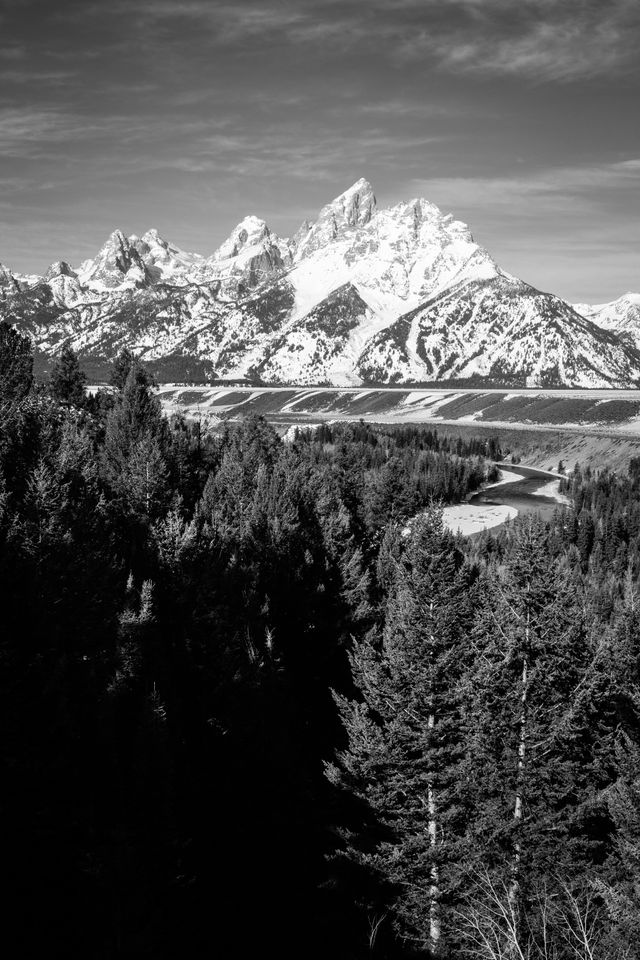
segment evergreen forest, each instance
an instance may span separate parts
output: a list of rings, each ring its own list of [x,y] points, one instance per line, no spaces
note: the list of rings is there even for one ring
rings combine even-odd
[[[546,522],[530,516],[472,538],[452,535],[443,524],[442,505],[459,502],[495,476],[502,453],[495,439],[459,440],[422,426],[325,425],[283,438],[259,416],[207,433],[196,421],[162,415],[150,371],[126,350],[112,366],[110,387],[89,393],[74,351],[64,347],[47,383],[34,380],[30,342],[0,323],[0,746],[3,770],[0,827],[5,882],[3,940],[6,956],[66,958],[292,958],[472,960],[640,960],[640,460],[632,460],[625,475],[576,468],[562,483],[573,505]]]

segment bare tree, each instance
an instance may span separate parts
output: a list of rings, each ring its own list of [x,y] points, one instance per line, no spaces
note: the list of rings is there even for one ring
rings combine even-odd
[[[534,894],[524,923],[512,894],[511,884],[495,880],[484,870],[474,876],[476,892],[469,897],[466,907],[458,913],[461,937],[465,954],[474,960],[625,960],[622,955],[613,957],[604,944],[602,918],[597,898],[593,890],[588,888],[577,893],[564,882],[558,881],[552,889],[543,885]]]

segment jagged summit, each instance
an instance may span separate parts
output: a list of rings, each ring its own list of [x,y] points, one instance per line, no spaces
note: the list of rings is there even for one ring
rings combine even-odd
[[[0,263],[0,297],[4,300],[8,297],[19,292],[20,290],[20,283],[10,268],[1,262]]]
[[[149,281],[145,265],[135,247],[121,230],[117,229],[111,234],[94,259],[86,260],[78,269],[78,278],[81,284],[96,289],[111,289],[122,285],[140,287],[145,286]]]
[[[140,239],[147,244],[152,244],[156,243],[164,247],[168,246],[168,242],[161,236],[156,228],[150,228],[144,233]]]
[[[184,251],[162,237],[156,228],[150,228],[139,238],[134,235],[128,237],[129,241],[136,250],[145,266],[148,278],[153,282],[166,282],[180,285],[186,282],[195,266],[204,260],[200,255]]]
[[[76,272],[64,262],[53,264],[44,278],[23,278],[0,266],[0,317],[9,316],[30,334],[43,355],[55,355],[62,343],[70,342],[82,357],[106,363],[124,345],[148,360],[166,361],[173,372],[204,365],[216,377],[255,376],[267,382],[311,384],[411,383],[478,376],[528,385],[631,386],[640,382],[640,296],[628,295],[609,305],[575,309],[558,298],[540,292],[506,273],[474,238],[468,226],[421,197],[379,209],[371,184],[362,178],[321,209],[315,221],[305,223],[291,240],[280,238],[257,215],[246,216],[208,258],[179,249],[152,227],[140,236],[115,230],[94,258],[84,262]]]
[[[44,276],[44,280],[51,280],[60,276],[64,276],[76,278],[77,276],[76,272],[72,269],[68,262],[60,260],[61,261],[56,261],[49,266]]]
[[[291,254],[288,242],[279,237],[269,229],[265,221],[251,214],[238,223],[229,236],[212,255],[199,267],[198,276],[201,281],[219,283],[222,296],[235,298],[278,277],[290,266]]]
[[[14,278],[13,272],[4,263],[0,262],[0,282],[5,281],[13,280]]]
[[[263,244],[270,239],[271,233],[264,220],[254,216],[250,215],[244,218],[233,230],[229,236],[213,254],[211,260],[225,260],[236,256],[246,249]]]
[[[349,230],[364,227],[372,220],[376,207],[376,200],[371,184],[364,179],[360,179],[347,190],[321,209],[317,220],[305,229],[306,224],[296,233],[296,260],[308,256],[329,242],[339,239]]]
[[[342,211],[342,218],[349,226],[358,227],[366,225],[371,219],[376,207],[376,199],[371,185],[365,178],[361,178],[332,202],[329,206]]]

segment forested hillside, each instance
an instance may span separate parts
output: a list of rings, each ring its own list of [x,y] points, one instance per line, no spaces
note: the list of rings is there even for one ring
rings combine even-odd
[[[575,471],[564,483],[576,506],[546,523],[531,518],[467,541],[444,531],[440,509],[494,478],[497,442],[451,440],[418,426],[326,425],[285,442],[259,417],[208,435],[193,421],[163,418],[148,371],[125,350],[113,365],[112,388],[87,397],[76,356],[65,348],[47,384],[34,382],[29,341],[0,324],[0,498],[2,838],[4,872],[10,888],[4,938],[19,937],[21,955],[108,958],[406,957],[616,960],[640,958],[640,464],[632,462],[628,476]]]

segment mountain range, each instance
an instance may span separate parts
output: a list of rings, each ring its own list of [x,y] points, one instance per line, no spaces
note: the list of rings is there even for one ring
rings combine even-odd
[[[99,379],[124,345],[153,366],[160,379],[174,381],[246,378],[267,383],[354,385],[364,384],[429,383],[445,380],[533,386],[628,387],[640,385],[640,294],[627,294],[610,305],[572,305],[507,273],[475,242],[467,226],[422,198],[379,209],[370,183],[360,179],[288,239],[277,236],[262,219],[250,215],[240,222],[221,246],[208,258],[181,250],[152,230],[128,237],[116,229],[95,257],[74,268],[64,261],[54,262],[42,277],[21,275],[0,264],[0,315],[33,340],[38,362],[46,368],[66,342],[71,344],[92,377]]]

